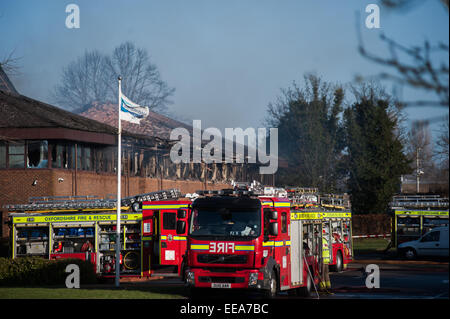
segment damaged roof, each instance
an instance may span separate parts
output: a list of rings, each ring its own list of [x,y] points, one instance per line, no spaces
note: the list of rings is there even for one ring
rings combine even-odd
[[[0,91],[3,91],[8,92],[14,94],[19,94],[12,83],[0,64]]]
[[[122,128],[127,131],[136,134],[148,136],[157,137],[164,139],[169,139],[172,130],[179,127],[187,129],[190,132],[192,132],[192,127],[186,124],[163,115],[149,110],[149,115],[138,124],[130,123],[132,122],[122,121]],[[79,114],[92,119],[116,127],[118,123],[118,119],[117,104],[107,103],[92,103],[94,104]]]
[[[117,129],[111,126],[105,124],[70,112],[59,108],[30,98],[19,94],[13,94],[4,91],[0,91],[0,128],[65,128],[91,132],[113,134],[117,134]]]

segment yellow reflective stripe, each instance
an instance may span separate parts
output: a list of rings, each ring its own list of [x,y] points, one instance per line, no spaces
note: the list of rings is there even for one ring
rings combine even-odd
[[[276,241],[275,243],[275,247],[278,247],[283,246],[284,242],[282,241]]]
[[[255,249],[253,245],[236,245],[235,247],[235,251],[254,251],[254,249]]]
[[[287,245],[285,246],[289,246],[291,245],[291,241],[271,241],[269,242],[263,242],[263,247],[281,247]]]
[[[351,213],[349,212],[324,212],[322,213],[324,218],[336,218],[351,217]]]
[[[449,211],[426,211],[408,210],[396,210],[395,213],[395,215],[416,215],[435,216],[447,216],[449,215]]]
[[[192,250],[209,250],[209,244],[192,244],[191,247]]]
[[[142,237],[142,240],[152,240],[152,239],[151,235],[150,237]]]
[[[291,203],[290,205],[290,202],[275,202],[275,207],[290,207]]]
[[[108,221],[116,221],[116,214],[82,214],[78,215],[72,214],[74,215],[54,215],[40,216],[32,215],[24,217],[13,217],[13,223],[39,223],[46,222],[44,223],[59,222],[64,222],[68,223],[73,222],[85,222]],[[142,220],[142,214],[121,214],[121,221],[134,220]]]
[[[170,204],[172,205],[167,204],[165,205],[143,205],[143,209],[172,209],[183,208],[187,208],[188,206],[188,204]]]
[[[309,213],[303,212],[291,212],[291,220],[303,220],[318,219],[322,219],[322,217],[323,213],[319,213],[313,212]]]
[[[187,237],[181,236],[174,236],[173,235],[172,240],[179,240],[177,241],[187,240]],[[165,235],[162,235],[161,238],[161,240],[169,240],[169,237]]]
[[[289,202],[275,202],[275,207],[290,207],[291,205],[291,203]],[[274,206],[274,203],[270,201],[266,201],[268,202],[262,202],[262,206]]]

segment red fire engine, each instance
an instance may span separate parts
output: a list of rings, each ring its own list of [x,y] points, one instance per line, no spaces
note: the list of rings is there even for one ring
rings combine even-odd
[[[99,199],[93,196],[78,196],[80,197],[32,198],[29,204],[7,205],[6,207],[10,212],[11,229],[12,257],[37,256],[50,259],[73,258],[91,261],[98,276],[104,278],[113,278],[115,274],[116,217],[115,200]],[[121,277],[149,277],[155,275],[182,275],[183,256],[186,250],[186,232],[177,233],[176,226],[179,221],[187,222],[191,200],[181,198],[179,190],[173,189],[144,194],[122,199],[122,206],[120,230],[121,252],[119,261]]]
[[[322,236],[323,248],[323,263],[328,264],[331,271],[341,272],[353,258],[352,231],[350,204],[348,196],[333,194],[329,194],[319,195],[318,188],[288,187],[287,192],[291,202],[292,206],[305,212],[320,212],[322,217],[322,222],[323,232]]]
[[[323,225],[323,238],[324,242],[331,243],[331,248],[328,263],[331,271],[340,272],[352,261],[353,257],[352,232],[351,231],[351,213],[348,211],[326,211],[322,213]]]
[[[243,192],[239,194],[219,194],[199,197],[192,204],[192,212],[188,227],[186,283],[191,287],[193,294],[204,288],[233,288],[255,289],[266,293],[267,297],[273,297],[280,291],[290,290],[305,295],[311,294],[313,285],[318,283],[322,266],[322,245],[321,241],[322,227],[320,214],[291,211],[289,198],[258,196]],[[186,228],[186,221],[180,221],[177,226],[180,231]]]

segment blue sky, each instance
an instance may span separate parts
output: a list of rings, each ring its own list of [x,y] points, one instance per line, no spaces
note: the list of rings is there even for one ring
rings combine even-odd
[[[427,0],[408,12],[390,12],[381,6],[381,29],[365,29],[364,24],[366,6],[376,0],[317,1],[283,0],[228,0],[104,1],[96,0],[49,1],[1,0],[0,5],[0,59],[13,50],[20,59],[21,75],[11,77],[18,90],[23,94],[50,103],[49,94],[60,78],[62,68],[88,50],[96,49],[109,54],[114,47],[125,41],[131,41],[147,49],[165,81],[176,90],[170,110],[181,117],[202,120],[202,127],[216,127],[222,130],[226,127],[260,127],[266,113],[267,105],[275,100],[281,89],[290,86],[294,80],[301,84],[305,72],[315,72],[327,81],[344,84],[353,81],[356,75],[371,76],[383,70],[379,66],[361,57],[357,50],[356,24],[360,25],[365,46],[373,52],[387,54],[386,46],[379,40],[380,31],[407,46],[422,44],[425,39],[433,43],[442,41],[448,44],[448,14],[438,0]],[[407,115],[409,120],[442,117],[449,112],[447,108],[408,108]],[[66,29],[66,6],[73,2],[80,7],[81,29]],[[404,89],[402,93],[404,100],[427,97],[421,91]],[[437,130],[439,123],[435,123],[431,129]],[[360,20],[354,18],[359,11]]]

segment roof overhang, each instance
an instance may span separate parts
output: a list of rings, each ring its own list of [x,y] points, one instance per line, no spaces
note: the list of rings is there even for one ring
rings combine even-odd
[[[113,145],[117,145],[117,135],[102,133],[83,131],[65,128],[0,128],[0,136],[1,136],[7,139],[20,139],[27,140],[34,139],[38,140],[51,139],[57,139],[74,141],[79,142]]]

